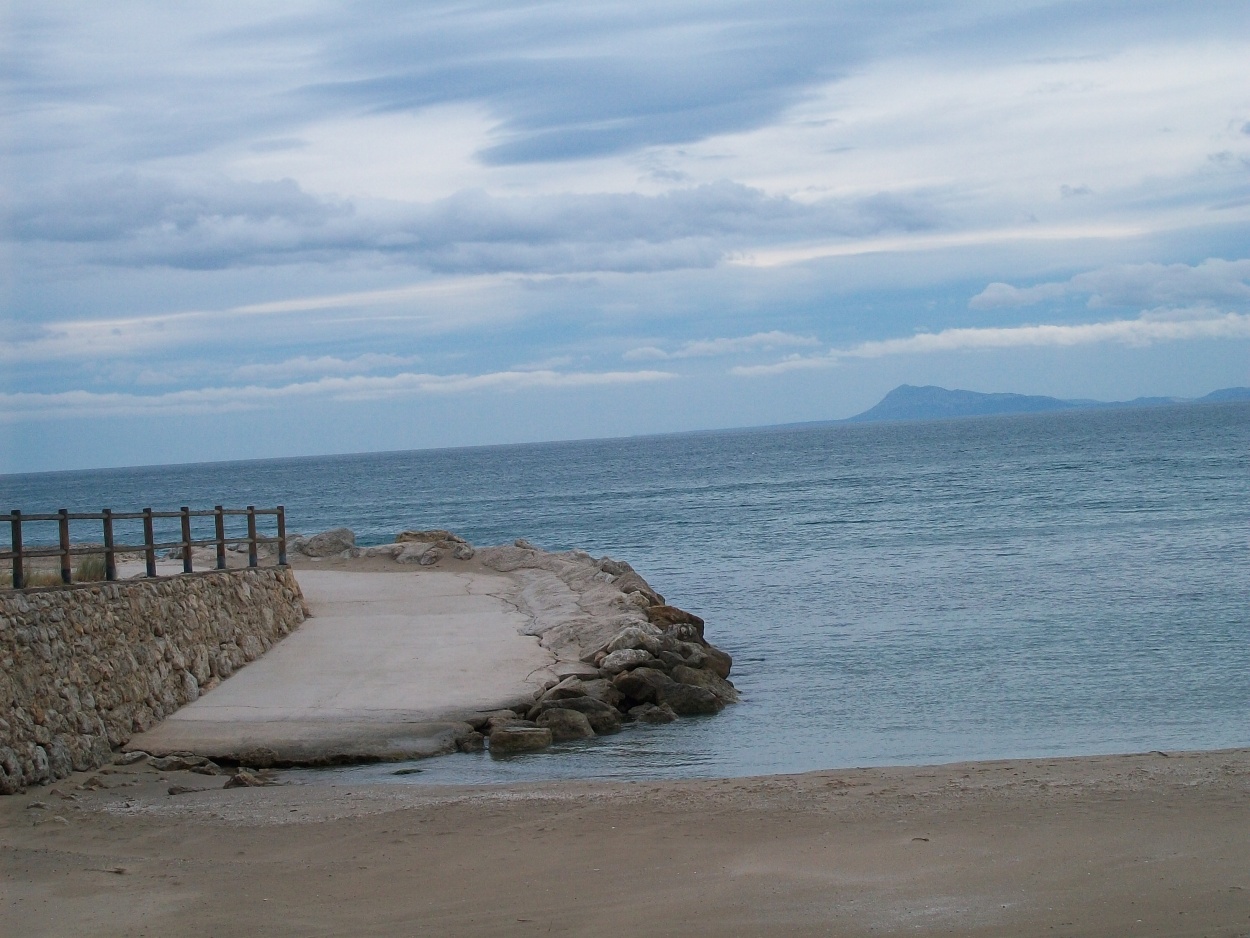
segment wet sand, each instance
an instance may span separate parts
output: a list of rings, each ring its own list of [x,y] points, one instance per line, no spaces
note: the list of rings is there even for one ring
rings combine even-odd
[[[789,776],[681,782],[552,783],[491,789],[301,784],[222,791],[223,778],[131,766],[96,775],[104,790],[80,790],[85,774],[0,802],[0,892],[4,934],[23,935],[677,935],[1101,935],[1250,936],[1250,749],[835,771]],[[172,784],[207,790],[169,796]]]

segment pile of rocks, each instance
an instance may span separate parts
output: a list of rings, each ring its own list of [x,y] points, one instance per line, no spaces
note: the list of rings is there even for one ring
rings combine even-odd
[[[581,551],[548,553],[521,539],[512,545],[482,549],[474,554],[484,566],[511,573],[528,583],[520,598],[533,623],[531,630],[559,659],[552,669],[553,674],[530,704],[468,718],[475,732],[459,742],[463,750],[487,745],[494,755],[540,750],[554,743],[618,732],[624,722],[668,723],[682,716],[713,714],[740,698],[729,678],[732,656],[706,641],[704,619],[669,604],[627,563],[607,557],[596,559]]]

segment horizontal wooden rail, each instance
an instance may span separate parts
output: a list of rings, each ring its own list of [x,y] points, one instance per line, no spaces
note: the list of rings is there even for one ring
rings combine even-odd
[[[277,544],[279,565],[287,566],[285,515],[284,505],[261,510],[249,505],[246,509],[228,509],[217,505],[212,510],[192,510],[185,506],[175,512],[157,512],[147,507],[139,512],[116,513],[108,509],[95,513],[73,513],[63,509],[54,514],[24,514],[17,510],[0,516],[0,522],[8,522],[11,530],[11,550],[0,552],[0,559],[12,560],[12,588],[25,588],[27,580],[25,562],[28,558],[59,556],[61,581],[65,584],[73,583],[72,557],[104,554],[106,580],[117,580],[116,556],[120,553],[144,553],[147,577],[157,577],[155,552],[160,549],[180,549],[184,574],[193,572],[192,547],[216,546],[216,569],[226,569],[226,544],[247,542],[249,567],[258,567],[258,544]],[[23,544],[24,523],[56,522],[58,526],[58,546],[27,548]],[[70,521],[98,521],[102,523],[103,545],[72,545],[70,538]],[[127,545],[115,543],[113,526],[115,521],[143,521],[144,544]],[[154,520],[180,519],[181,537],[176,541],[156,542]],[[191,532],[191,519],[214,518],[214,537],[210,539],[193,539]],[[225,537],[225,518],[231,516],[247,517],[247,537]],[[257,534],[256,518],[268,516],[276,517],[277,534],[274,538]]]

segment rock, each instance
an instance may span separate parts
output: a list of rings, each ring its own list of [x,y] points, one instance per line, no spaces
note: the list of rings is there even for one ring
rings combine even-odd
[[[712,645],[707,645],[703,650],[707,660],[703,666],[711,670],[722,678],[728,678],[732,668],[732,657],[726,652]]]
[[[394,556],[395,561],[402,564],[419,563],[421,559],[429,549],[430,545],[423,542],[411,542],[403,545],[400,549]]]
[[[501,727],[517,723],[523,720],[517,713],[511,710],[500,710],[487,715],[484,725],[477,728],[488,734]]]
[[[557,701],[546,701],[538,704],[535,710],[536,717],[541,717],[542,713],[552,709],[569,709],[584,713],[592,729],[600,736],[616,732],[621,728],[621,716],[615,707],[597,699],[588,697],[568,698]]]
[[[675,667],[686,666],[686,660],[680,655],[673,651],[662,650],[657,656],[657,662],[656,667],[660,667],[664,670],[671,672]]]
[[[492,755],[505,755],[524,752],[538,751],[548,748],[553,742],[552,732],[546,727],[506,725],[492,730],[489,737],[489,748]]]
[[[672,686],[664,690],[659,697],[659,703],[668,705],[677,714],[686,715],[715,714],[723,708],[724,704],[713,692],[704,687],[674,682]]]
[[[0,747],[0,795],[8,795],[17,793],[24,789],[22,768],[16,752],[11,747]]]
[[[675,721],[678,717],[675,711],[667,705],[658,705],[645,703],[634,707],[628,711],[629,717],[637,722],[657,724],[669,723]]]
[[[739,699],[739,694],[734,686],[714,672],[706,669],[696,669],[683,665],[679,665],[670,671],[672,678],[682,684],[705,687],[718,697],[723,703],[736,703]]]
[[[621,576],[629,572],[633,572],[633,568],[628,563],[615,560],[606,556],[599,559],[596,564],[601,571],[615,577]]]
[[[704,647],[692,642],[679,642],[676,651],[683,657],[684,661],[689,667],[696,668],[703,668],[709,659]]]
[[[582,682],[584,695],[601,701],[614,708],[622,701],[622,694],[610,680],[605,678],[599,678]]]
[[[471,546],[467,544],[462,543],[452,547],[452,557],[458,560],[465,561],[473,559],[476,553],[475,549]]]
[[[231,777],[226,782],[222,788],[229,789],[245,787],[261,787],[270,783],[260,777],[246,770],[240,769]]]
[[[204,765],[194,766],[189,770],[195,773],[205,775],[214,776],[222,774],[222,769],[217,765],[211,761],[206,761]]]
[[[578,661],[559,661],[551,669],[559,680],[571,677],[577,677],[583,679],[596,679],[600,677],[599,669],[593,665]]]
[[[481,732],[475,731],[457,738],[456,745],[458,751],[464,753],[477,752],[482,751],[485,747],[485,737]]]
[[[354,532],[347,528],[336,528],[316,535],[304,541],[299,547],[300,551],[304,554],[311,557],[328,557],[341,554],[355,547],[355,537]]]
[[[33,750],[28,780],[34,782],[42,784],[51,781],[48,754],[44,746],[36,745]]]
[[[657,657],[662,649],[661,643],[656,634],[648,632],[637,626],[629,626],[621,631],[602,649],[609,654],[620,650],[633,649],[642,649]]]
[[[617,578],[613,584],[623,593],[639,592],[648,599],[650,606],[663,605],[665,601],[663,596],[652,589],[640,575],[633,571],[629,570]]]
[[[207,758],[196,756],[173,755],[169,756],[151,759],[151,767],[159,771],[186,771],[201,767],[209,763]]]
[[[442,548],[435,546],[427,549],[418,559],[418,564],[422,566],[430,566],[434,565],[445,556],[446,551]]]
[[[684,641],[695,640],[702,642],[704,633],[704,620],[700,617],[670,605],[653,605],[646,610],[648,620],[663,631]]]
[[[364,549],[363,556],[370,558],[384,556],[394,559],[404,548],[403,544],[395,543],[390,544],[378,545]]]
[[[514,546],[523,550],[538,551],[537,547],[527,540],[523,538],[517,538],[514,542]]]
[[[178,785],[172,785],[167,790],[169,795],[173,796],[202,791],[207,789]],[[229,784],[225,787],[231,787]]]
[[[49,774],[52,780],[69,777],[73,770],[73,758],[69,750],[59,738],[50,742],[47,747]]]
[[[423,542],[428,544],[443,541],[459,543],[467,543],[464,539],[445,529],[430,529],[426,530],[406,530],[398,534],[396,538],[396,543]]]
[[[641,667],[630,671],[622,672],[613,679],[613,683],[625,698],[641,703],[659,703],[661,695],[671,686],[676,686],[676,682],[663,672],[653,668]]]
[[[581,679],[576,677],[567,677],[545,691],[541,696],[540,700],[557,700],[567,698],[586,696],[585,686]]]
[[[653,660],[652,655],[644,649],[627,648],[611,652],[599,664],[600,670],[607,674],[613,675],[645,665]]]
[[[634,591],[623,594],[626,603],[644,611],[652,605],[652,598],[635,589]]]
[[[553,742],[558,742],[592,737],[596,735],[586,715],[576,710],[558,707],[542,712],[537,719],[537,724],[550,730]]]

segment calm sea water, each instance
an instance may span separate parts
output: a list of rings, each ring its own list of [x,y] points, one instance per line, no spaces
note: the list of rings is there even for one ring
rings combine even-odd
[[[570,777],[729,776],[861,765],[1250,745],[1250,404],[1229,404],[893,424],[781,428],[630,439],[0,477],[0,504],[25,510],[286,504],[292,532],[350,525],[361,543],[381,543],[405,527],[450,527],[480,545],[525,537],[552,550],[576,547],[629,560],[672,602],[706,617],[710,639],[732,652],[743,702],[714,717],[629,729],[620,735],[508,761],[464,754],[425,762],[403,781],[465,782]],[[347,778],[396,778],[386,766],[339,770]]]

